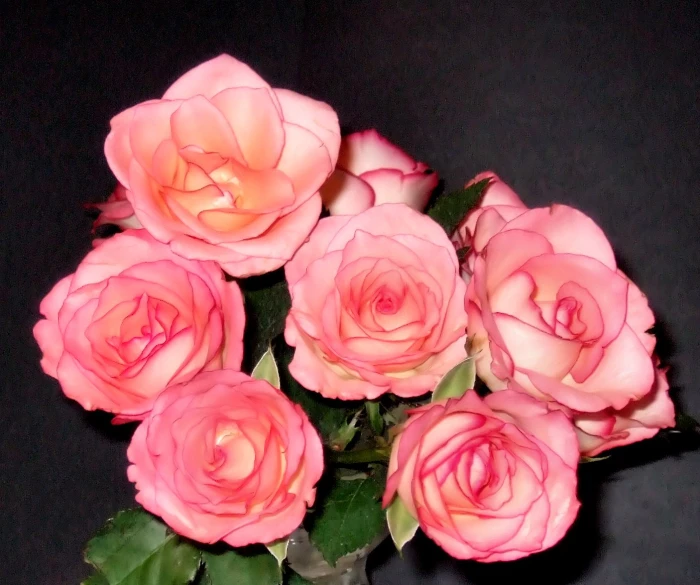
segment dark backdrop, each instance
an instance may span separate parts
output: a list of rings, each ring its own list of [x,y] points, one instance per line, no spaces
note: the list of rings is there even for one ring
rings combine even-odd
[[[700,243],[700,113],[700,41],[692,3],[669,2],[441,1],[318,0],[230,2],[204,2],[72,7],[65,3],[3,3],[0,25],[1,242],[2,246],[0,445],[1,495],[0,582],[9,584],[75,584],[88,573],[80,558],[83,544],[113,512],[132,503],[133,491],[125,476],[125,437],[100,415],[86,413],[63,397],[56,382],[42,374],[31,333],[40,300],[58,278],[70,273],[90,246],[90,221],[79,204],[107,196],[114,182],[101,152],[110,116],[139,101],[160,95],[181,72],[224,51],[248,62],[273,84],[305,92],[333,104],[347,129],[375,128],[438,170],[451,189],[485,168],[495,169],[531,206],[558,201],[577,206],[595,218],[609,234],[622,265],[648,295],[660,322],[660,349],[671,370],[678,398],[690,411],[700,415]],[[582,472],[583,509],[578,523],[563,543],[552,551],[514,564],[483,566],[450,560],[425,539],[416,539],[401,561],[386,544],[370,560],[375,585],[500,583],[531,576],[538,583],[603,585],[696,584],[700,581],[700,509],[697,484],[700,454],[655,441],[641,449],[629,449]]]

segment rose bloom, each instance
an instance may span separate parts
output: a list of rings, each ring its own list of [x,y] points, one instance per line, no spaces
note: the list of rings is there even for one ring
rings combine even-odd
[[[466,357],[465,340],[466,314],[464,306],[465,285],[459,276],[459,267],[454,248],[440,226],[428,217],[403,204],[383,204],[355,216],[332,216],[321,220],[308,241],[285,267],[292,303],[285,330],[286,342],[297,349],[288,370],[300,384],[329,398],[354,399],[373,399],[387,391],[406,398],[431,391],[443,374]]]
[[[96,209],[101,212],[93,224],[93,233],[100,225],[113,224],[123,229],[133,228],[136,229],[142,228],[141,224],[136,218],[131,204],[126,197],[126,189],[123,185],[119,184],[105,202],[101,203],[89,203],[84,206],[89,209]]]
[[[675,407],[669,395],[669,385],[665,368],[657,368],[655,382],[651,392],[639,400],[631,402],[622,410],[607,409],[599,412],[575,414],[574,420],[582,454],[591,457],[609,449],[634,443],[655,436],[661,429],[675,426]]]
[[[244,308],[240,288],[233,282],[226,282],[220,269],[215,263],[188,260],[174,254],[167,246],[155,240],[143,230],[130,230],[105,240],[86,255],[75,272],[59,281],[41,303],[40,310],[45,318],[34,326],[34,335],[43,353],[41,364],[44,371],[58,380],[65,394],[89,410],[100,409],[121,415],[115,422],[143,418],[151,408],[155,398],[168,385],[189,380],[200,371],[225,367],[239,369],[243,353]]]
[[[230,274],[241,277],[271,271],[283,265],[299,247],[318,220],[321,209],[319,189],[335,167],[340,139],[337,116],[329,106],[289,90],[273,89],[248,66],[225,54],[198,66],[181,77],[165,93],[162,99],[150,100],[130,108],[114,117],[104,150],[111,169],[127,190],[126,195],[140,224],[158,240],[170,244],[176,253],[191,259],[216,260]]]
[[[387,507],[395,496],[400,498],[425,533],[453,557],[488,562],[514,560],[551,547],[561,539],[573,522],[580,506],[576,498],[578,447],[576,435],[565,413],[549,410],[545,404],[522,393],[507,391],[491,394],[482,401],[474,391],[468,391],[463,397],[436,402],[413,410],[393,446],[383,504]]]
[[[591,413],[625,408],[630,402],[640,400],[651,391],[655,376],[652,354],[656,338],[647,333],[655,321],[644,294],[617,267],[612,248],[602,231],[591,219],[579,211],[563,205],[534,209],[526,209],[510,191],[495,181],[477,210],[468,215],[460,229],[466,231],[472,246],[466,265],[470,277],[467,300],[471,352],[476,354],[477,373],[493,391],[508,387],[528,393],[540,399],[556,402],[573,411]],[[494,185],[498,193],[489,194]]]
[[[423,210],[438,182],[438,175],[423,163],[416,161],[373,129],[351,134],[342,140],[336,169],[321,190],[323,202],[332,215],[354,215],[376,205],[387,203],[404,203],[419,211]]]
[[[256,380],[238,371],[218,370],[200,374],[188,382],[170,387],[159,396],[151,413],[136,430],[127,452],[129,461],[128,476],[138,490],[136,500],[147,510],[161,517],[179,534],[200,542],[211,543],[222,540],[235,547],[256,543],[268,543],[287,536],[298,527],[315,497],[315,486],[323,471],[323,454],[321,441],[302,409],[266,381]]]

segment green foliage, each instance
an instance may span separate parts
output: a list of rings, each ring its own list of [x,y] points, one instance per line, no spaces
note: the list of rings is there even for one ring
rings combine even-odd
[[[261,547],[248,547],[244,549],[228,549],[219,553],[207,551],[203,552],[202,557],[205,564],[202,581],[203,585],[280,585],[282,581],[282,575],[281,568],[276,559]]]
[[[289,544],[289,538],[284,538],[276,541],[272,543],[267,544],[266,547],[270,553],[274,556],[280,567],[286,558]]]
[[[285,320],[291,306],[291,300],[283,270],[279,270],[260,276],[240,280],[239,284],[244,295],[246,315],[245,348],[247,372],[258,361],[268,348],[272,340],[278,337],[284,328]]]
[[[170,530],[162,522],[141,509],[121,511],[92,539],[88,542],[85,552],[85,560],[96,568],[98,573],[83,583],[90,585],[186,585],[193,580],[200,566],[201,560],[199,551]]]
[[[485,189],[490,182],[490,179],[485,179],[466,188],[453,192],[440,195],[427,210],[427,215],[443,227],[443,228],[450,236],[457,227],[468,211],[475,207],[478,203]]]
[[[268,348],[253,369],[251,376],[252,377],[259,380],[264,380],[274,387],[278,389],[280,388],[280,377],[276,362],[271,348],[269,346]]]
[[[433,402],[449,398],[458,398],[464,395],[467,390],[473,389],[476,379],[476,374],[475,365],[473,357],[469,357],[448,371],[436,386],[433,392],[432,401]]]
[[[326,494],[319,494],[316,512],[311,516],[309,529],[310,539],[322,554],[328,563],[334,566],[339,558],[371,544],[383,530],[385,523],[385,517],[379,500],[383,490],[383,484],[372,475],[354,480],[332,482]]]
[[[109,581],[100,573],[95,573],[87,579],[82,582],[81,585],[109,585]]]
[[[284,583],[286,585],[314,585],[310,582],[297,573],[293,571],[289,570],[285,576]]]
[[[365,402],[365,407],[372,430],[377,435],[382,435],[384,428],[384,420],[380,413],[380,402],[372,401]]]
[[[387,524],[392,538],[398,551],[401,551],[404,545],[414,537],[419,525],[418,521],[413,517],[401,499],[397,495],[386,511]]]
[[[358,404],[354,402],[327,399],[315,392],[307,390],[300,385],[289,373],[288,366],[293,356],[294,350],[281,341],[275,349],[279,364],[282,389],[291,399],[302,407],[315,427],[327,443],[337,430],[344,425],[353,412],[358,409]]]

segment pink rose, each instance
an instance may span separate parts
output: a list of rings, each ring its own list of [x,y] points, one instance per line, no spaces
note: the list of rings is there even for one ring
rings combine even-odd
[[[438,182],[438,175],[423,163],[417,162],[402,150],[380,135],[375,129],[349,134],[341,143],[337,166],[335,171],[321,189],[321,194],[325,205],[332,215],[354,215],[374,206],[386,203],[404,203],[419,211],[423,210]]]
[[[151,413],[136,430],[127,452],[129,461],[128,476],[138,491],[136,499],[145,509],[161,517],[179,534],[200,542],[213,543],[222,540],[235,547],[256,543],[268,543],[287,536],[298,527],[315,497],[315,486],[323,471],[323,454],[321,441],[302,409],[269,384],[233,370],[219,370],[200,374],[188,382],[170,387],[159,396]]]
[[[168,89],[162,98],[141,103],[113,117],[104,148],[108,163],[119,181],[127,188],[126,196],[141,224],[158,240],[170,244],[176,253],[191,259],[214,260],[233,276],[246,276],[276,270],[292,257],[318,220],[321,209],[319,189],[335,167],[340,139],[337,114],[327,105],[291,91],[272,88],[248,66],[225,54],[188,71]]]
[[[100,203],[89,203],[84,206],[90,209],[98,209],[100,214],[93,224],[93,233],[100,225],[109,224],[113,224],[118,226],[123,229],[133,228],[138,229],[142,227],[140,223],[136,218],[131,203],[127,200],[126,189],[123,185],[119,184],[108,198],[106,202]]]
[[[165,245],[156,241],[143,230],[129,230],[106,240],[87,254],[74,274],[62,279],[42,301],[40,311],[46,317],[34,326],[34,335],[43,353],[41,364],[44,371],[58,380],[65,394],[89,410],[100,409],[121,415],[118,420],[144,418],[159,393],[170,384],[186,381],[202,370],[240,367],[243,352],[244,308],[240,288],[233,282],[226,282],[220,269],[215,263],[188,260],[176,255]]]
[[[574,420],[582,454],[591,457],[615,447],[631,444],[655,436],[661,428],[669,428],[675,426],[675,411],[673,403],[669,396],[669,386],[665,369],[657,369],[655,383],[652,391],[639,400],[631,402],[624,409],[617,411],[610,409],[593,413],[583,413],[575,416]]]
[[[564,413],[549,410],[546,405],[522,393],[507,391],[492,394],[482,401],[474,391],[468,391],[462,398],[439,401],[413,410],[393,446],[383,506],[388,506],[396,494],[418,521],[422,530],[453,557],[488,562],[514,560],[551,547],[561,539],[573,522],[580,505],[576,499],[578,444],[572,425]]]
[[[579,211],[563,205],[527,210],[520,208],[511,196],[511,204],[488,206],[477,211],[477,220],[467,217],[465,224],[474,244],[473,275],[469,283],[467,303],[469,318],[468,332],[472,352],[477,354],[477,373],[493,391],[509,387],[581,412],[599,412],[610,408],[618,410],[650,393],[655,376],[651,356],[655,338],[647,333],[655,320],[645,296],[617,267],[612,248],[602,231],[592,220]]]
[[[478,207],[468,214],[458,227],[453,237],[458,248],[469,248],[469,253],[463,267],[469,277],[473,271],[475,258],[478,253],[482,252],[489,239],[496,233],[509,221],[516,218],[528,209],[522,202],[514,191],[507,185],[492,171],[487,171],[477,175],[464,186],[468,187],[485,179],[491,180],[484,192]]]
[[[426,216],[403,204],[385,204],[352,216],[332,216],[321,220],[309,239],[284,268],[293,302],[286,322],[285,340],[297,349],[288,370],[304,387],[330,398],[353,399],[373,399],[388,391],[403,397],[413,397],[431,391],[441,376],[466,357],[465,342],[466,313],[464,307],[465,285],[461,278],[454,248],[441,227]]]

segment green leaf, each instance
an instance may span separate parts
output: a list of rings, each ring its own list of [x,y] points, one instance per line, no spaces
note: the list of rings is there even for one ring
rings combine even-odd
[[[418,521],[413,517],[403,502],[397,495],[386,511],[386,517],[389,530],[392,538],[399,553],[405,544],[412,539],[415,535],[419,525]]]
[[[197,549],[182,540],[164,524],[153,516],[141,509],[121,511],[93,538],[88,542],[85,552],[85,560],[99,570],[109,585],[186,585],[194,579],[201,562],[200,553]],[[96,575],[90,585],[97,585],[103,582]]]
[[[251,375],[255,379],[268,381],[273,386],[278,389],[280,388],[280,376],[271,347],[268,346],[267,350],[260,359],[254,368]]]
[[[284,581],[285,585],[314,585],[310,582],[297,573],[289,569],[286,575]]]
[[[434,402],[449,398],[458,398],[464,395],[467,390],[473,389],[476,379],[476,374],[475,365],[473,357],[469,357],[454,367],[448,372],[443,377],[434,389],[431,401]]]
[[[468,211],[477,205],[481,196],[492,179],[484,179],[466,188],[439,196],[427,211],[427,215],[443,227],[443,228],[450,236],[457,227]]]
[[[366,478],[349,481],[336,481],[318,504],[317,512],[312,515],[309,533],[311,541],[321,553],[328,563],[334,566],[340,557],[358,550],[372,543],[381,532],[386,522],[379,498],[382,492],[382,485],[372,475]]]
[[[281,569],[276,559],[266,551],[255,553],[256,548],[244,549],[230,549],[219,554],[208,552],[202,554],[205,565],[206,585],[279,585],[282,581],[282,574]]]
[[[291,301],[283,269],[271,273],[238,281],[244,296],[246,312],[246,319],[245,344],[247,357],[250,361],[247,367],[257,362],[267,349],[270,343],[274,339],[283,331],[286,318],[291,306]]]
[[[81,585],[109,585],[109,582],[106,578],[102,573],[95,573],[87,579],[82,582]]]
[[[289,538],[283,538],[285,539],[280,539],[272,543],[267,544],[266,547],[270,553],[274,556],[280,566],[286,558],[289,544]]]
[[[384,420],[380,413],[380,403],[373,401],[365,401],[365,407],[372,430],[377,435],[382,435],[384,428]]]
[[[299,404],[308,416],[312,423],[322,436],[326,443],[330,442],[329,438],[343,425],[351,414],[359,408],[356,402],[326,399],[317,392],[306,390],[289,373],[288,366],[293,356],[294,349],[281,342],[276,351],[282,384],[282,389],[295,403]]]
[[[343,451],[353,440],[360,429],[357,426],[359,415],[359,413],[356,413],[351,420],[343,423],[330,434],[327,440],[334,451]]]

